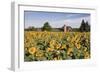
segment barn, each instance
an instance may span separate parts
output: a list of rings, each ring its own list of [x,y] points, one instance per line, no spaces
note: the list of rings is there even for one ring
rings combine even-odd
[[[72,31],[72,27],[70,26],[63,25],[65,26],[63,26],[64,32],[68,32]]]

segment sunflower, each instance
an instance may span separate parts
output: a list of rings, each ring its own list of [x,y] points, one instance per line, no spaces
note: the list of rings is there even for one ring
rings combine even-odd
[[[71,55],[69,54],[74,51],[73,50],[72,48],[68,48],[67,53],[67,55]]]
[[[79,43],[75,43],[76,48],[79,49],[81,48],[81,45]]]
[[[54,45],[55,44],[55,40],[52,40],[49,42],[51,46],[51,44]]]
[[[84,57],[85,59],[89,59],[90,58],[90,54],[87,52],[85,52],[85,56]]]
[[[61,44],[57,44],[55,45],[56,49],[59,49],[61,46]]]
[[[47,48],[47,51],[53,51],[55,50],[51,48]]]
[[[32,48],[28,48],[30,49],[28,50],[30,54],[34,54],[35,53],[37,49],[34,47],[30,47]]]
[[[85,47],[84,50],[85,53],[87,51],[87,47]]]
[[[55,40],[52,40],[49,42],[49,46],[52,48],[54,48],[55,42]]]
[[[38,50],[36,53],[36,57],[42,57],[44,54],[45,53],[41,50]]]
[[[66,45],[62,45],[60,49],[65,49],[66,47]]]
[[[54,60],[58,60],[56,56],[54,59]]]

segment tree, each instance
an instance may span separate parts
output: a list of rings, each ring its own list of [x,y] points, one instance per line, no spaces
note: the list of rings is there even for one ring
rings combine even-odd
[[[88,21],[86,21],[86,25],[85,26],[86,32],[90,31],[90,24],[89,26]]]
[[[43,27],[42,28],[43,31],[47,30],[45,31],[51,31],[52,29],[52,28],[48,22],[45,22]]]
[[[81,25],[79,29],[81,32],[89,32],[90,30],[90,24],[89,26],[88,21],[84,22],[86,21],[82,20]]]
[[[85,31],[85,21],[83,19],[81,23],[80,30],[81,32]]]

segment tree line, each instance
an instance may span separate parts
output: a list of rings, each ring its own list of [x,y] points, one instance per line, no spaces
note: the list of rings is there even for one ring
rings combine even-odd
[[[26,29],[24,30],[29,31],[63,31],[63,27],[59,28],[52,28],[50,24],[48,23],[50,22],[46,22],[42,25],[44,26],[40,28],[36,28],[33,26]],[[87,20],[85,23],[84,18],[81,22],[81,24],[79,28],[72,28],[72,31],[81,32],[90,32],[90,26]]]

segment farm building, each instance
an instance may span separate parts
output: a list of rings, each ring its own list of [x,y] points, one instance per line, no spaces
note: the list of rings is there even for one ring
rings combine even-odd
[[[72,27],[70,26],[63,25],[65,26],[63,26],[64,32],[68,32],[72,31]]]

